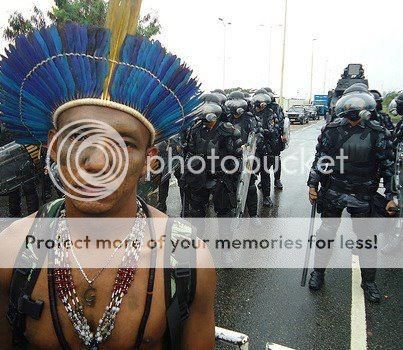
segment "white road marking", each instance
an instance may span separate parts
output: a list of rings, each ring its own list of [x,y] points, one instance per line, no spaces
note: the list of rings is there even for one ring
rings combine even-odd
[[[294,350],[294,349],[287,347],[283,346],[273,343],[267,343],[266,346],[266,350]]]
[[[357,255],[352,255],[352,290],[351,313],[351,333],[350,350],[367,350],[366,316],[365,311],[365,302],[364,293],[361,287],[361,274],[360,270],[359,259]]]

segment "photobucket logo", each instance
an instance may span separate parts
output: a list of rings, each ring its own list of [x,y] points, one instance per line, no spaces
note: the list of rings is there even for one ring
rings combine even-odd
[[[293,153],[283,157],[275,156],[266,156],[248,155],[245,159],[241,156],[237,157],[230,155],[222,157],[218,156],[216,149],[212,148],[210,155],[204,156],[188,154],[185,158],[180,155],[173,155],[172,148],[168,148],[167,156],[163,157],[159,155],[148,157],[147,175],[145,180],[150,181],[153,175],[158,175],[166,173],[173,173],[176,169],[180,169],[181,174],[187,173],[199,175],[207,171],[212,174],[223,173],[231,175],[244,171],[250,174],[258,174],[262,171],[267,172],[272,171],[275,173],[281,169],[282,173],[290,175],[305,175],[309,172],[314,162],[314,167],[320,174],[329,175],[333,173],[336,165],[340,174],[345,174],[345,162],[349,160],[342,148],[339,154],[334,157],[328,156],[322,156],[315,159],[314,155],[303,148]]]
[[[49,175],[56,188],[67,196],[75,200],[91,202],[105,198],[117,190],[124,180],[127,174],[129,162],[129,157],[126,145],[119,133],[107,123],[90,119],[86,119],[70,123],[59,130],[48,146],[46,161],[47,168],[51,169],[51,151],[57,149],[55,162],[58,166],[58,175],[49,170]]]

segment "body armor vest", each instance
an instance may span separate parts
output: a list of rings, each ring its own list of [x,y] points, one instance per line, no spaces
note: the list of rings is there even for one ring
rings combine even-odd
[[[192,147],[191,152],[194,155],[200,156],[204,158],[212,154],[212,149],[215,149],[215,153],[218,154],[218,131],[216,127],[211,130],[203,127],[194,134],[193,139],[193,143]]]
[[[377,164],[373,147],[374,139],[373,141],[372,133],[365,128],[360,132],[353,135],[341,146],[341,150],[343,150],[343,156],[346,157],[344,161],[337,159],[335,161],[334,173],[337,177],[337,174],[352,176],[376,177]],[[343,167],[342,161],[344,164],[344,170]]]

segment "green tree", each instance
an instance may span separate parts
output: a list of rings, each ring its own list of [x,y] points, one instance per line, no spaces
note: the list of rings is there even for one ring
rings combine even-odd
[[[15,12],[9,17],[8,22],[8,26],[3,32],[3,36],[6,40],[13,41],[19,35],[23,35],[36,28],[40,28],[46,25],[46,17],[43,12],[35,6],[33,8],[32,14],[29,18],[25,18],[20,12]]]
[[[45,16],[44,12],[35,6],[30,17],[26,18],[19,12],[15,12],[8,18],[8,26],[3,32],[3,37],[9,41],[13,41],[19,35],[24,35],[34,29],[39,29],[48,24],[62,24],[69,21],[85,24],[90,24],[100,26],[104,25],[107,12],[107,2],[104,0],[55,0],[55,4],[50,11],[49,10]],[[161,32],[161,27],[157,14],[146,13],[139,21],[138,33],[149,38],[153,37]]]

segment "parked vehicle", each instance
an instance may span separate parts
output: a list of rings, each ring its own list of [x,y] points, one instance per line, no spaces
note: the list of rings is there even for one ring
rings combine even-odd
[[[306,112],[306,113],[308,116],[309,120],[319,120],[319,115],[317,107],[313,105],[308,105],[310,106],[305,106]]]
[[[309,119],[305,106],[299,105],[295,105],[290,108],[287,112],[287,116],[289,119],[291,123],[298,123],[301,125],[305,124],[309,122]]]

